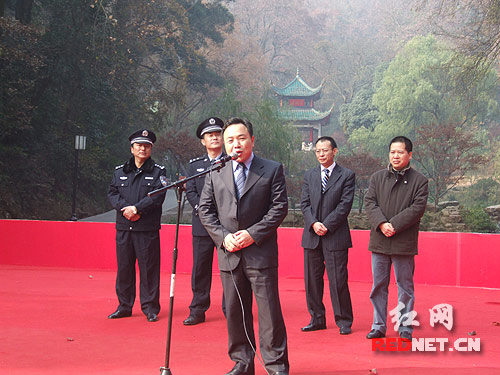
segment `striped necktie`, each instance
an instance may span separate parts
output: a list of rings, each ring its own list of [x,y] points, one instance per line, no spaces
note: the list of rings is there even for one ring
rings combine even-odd
[[[240,199],[246,179],[246,173],[245,175],[246,166],[245,164],[240,162],[236,168],[235,171],[235,182],[237,194],[238,199]]]
[[[325,190],[329,179],[329,171],[328,169],[324,169],[324,175],[322,179],[322,192],[323,194]]]

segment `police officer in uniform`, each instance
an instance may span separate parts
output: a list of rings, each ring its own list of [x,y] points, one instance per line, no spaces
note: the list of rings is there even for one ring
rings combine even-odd
[[[193,208],[192,215],[193,253],[192,286],[193,297],[190,307],[190,315],[183,322],[184,325],[195,325],[205,321],[205,313],[208,309],[210,305],[210,292],[212,277],[212,270],[213,256],[215,244],[201,223],[198,214],[198,206],[205,179],[205,175],[188,181],[186,185],[186,195],[189,202]],[[200,138],[202,145],[206,148],[207,154],[190,160],[188,170],[188,175],[191,176],[204,171],[210,167],[212,163],[225,155],[223,149],[222,128],[224,124],[222,120],[216,117],[212,117],[203,121],[198,127],[196,133],[197,137]],[[223,312],[225,310],[223,298],[222,305]]]
[[[155,163],[151,157],[152,144],[157,140],[155,134],[149,130],[139,130],[129,137],[132,156],[125,164],[116,167],[113,176],[108,192],[108,198],[111,204],[116,211],[116,240],[117,266],[116,291],[119,303],[117,310],[108,316],[109,320],[131,316],[136,293],[136,276],[135,265],[137,260],[139,266],[140,280],[140,296],[141,308],[150,323],[158,320],[157,316],[160,310],[159,295],[160,267],[160,242],[159,233],[163,202],[165,197],[164,193],[148,198],[147,193],[162,187],[161,176],[167,176],[164,167]]]

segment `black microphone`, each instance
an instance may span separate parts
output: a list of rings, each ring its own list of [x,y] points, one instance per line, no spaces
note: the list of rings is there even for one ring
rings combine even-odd
[[[219,159],[213,162],[212,165],[216,165],[220,164],[225,163],[231,160],[236,160],[239,156],[240,155],[236,152],[234,152],[232,153],[222,157]]]

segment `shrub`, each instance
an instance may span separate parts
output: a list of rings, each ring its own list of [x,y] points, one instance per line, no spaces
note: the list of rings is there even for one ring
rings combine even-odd
[[[478,206],[485,207],[500,204],[500,183],[491,178],[484,179],[480,179],[469,187],[455,190],[446,197],[447,200],[458,200],[462,206],[470,208]]]
[[[484,209],[476,206],[469,209],[464,209],[462,213],[463,220],[467,226],[472,232],[476,232],[481,233],[481,232],[490,233],[496,232],[498,229],[496,224],[492,221],[490,217]]]

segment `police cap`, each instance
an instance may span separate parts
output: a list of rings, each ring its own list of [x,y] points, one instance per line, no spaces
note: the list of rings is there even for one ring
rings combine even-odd
[[[215,117],[210,117],[205,120],[199,125],[197,129],[196,134],[198,138],[202,139],[204,134],[206,133],[213,132],[221,132],[224,125],[224,121],[219,118]]]
[[[156,136],[154,132],[150,130],[145,129],[143,130],[139,130],[133,133],[133,134],[129,136],[129,140],[131,144],[136,143],[148,143],[152,145],[156,140]]]

